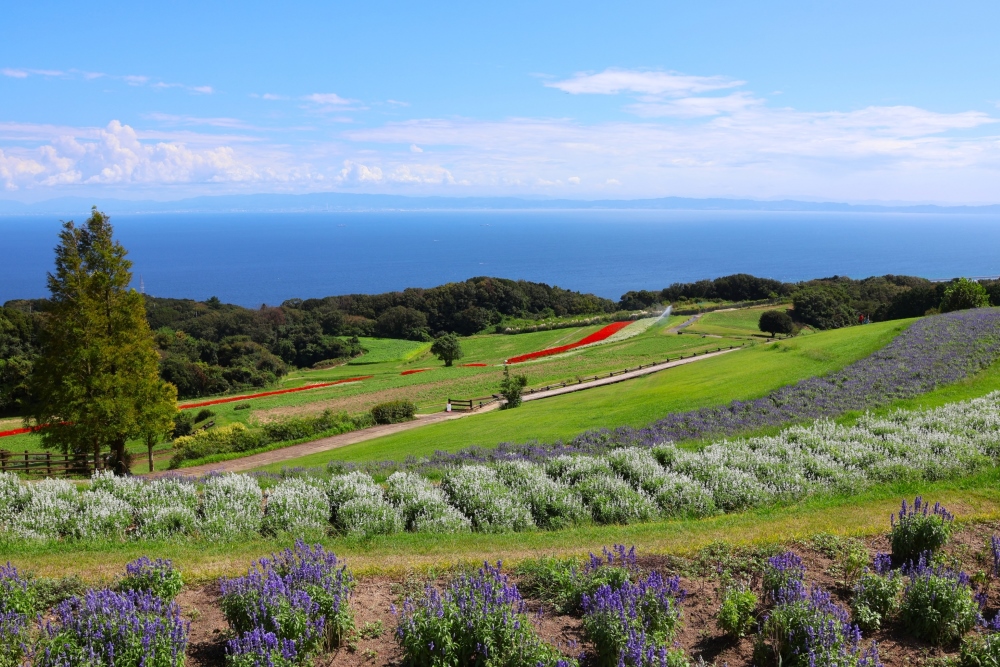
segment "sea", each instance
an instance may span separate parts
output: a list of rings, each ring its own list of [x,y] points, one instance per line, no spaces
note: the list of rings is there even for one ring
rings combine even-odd
[[[389,211],[313,213],[246,213],[117,215],[111,221],[133,264],[134,286],[153,296],[201,299],[212,297],[245,306],[276,305],[287,299],[429,287],[480,275],[535,281],[616,299],[629,290],[649,289],[740,272],[787,281],[839,275],[855,278],[887,274],[915,275],[937,280],[955,277],[994,277],[1000,274],[1000,214],[590,210],[563,211]],[[0,216],[0,301],[47,296],[46,273],[52,270],[60,223],[56,216],[11,216]]]

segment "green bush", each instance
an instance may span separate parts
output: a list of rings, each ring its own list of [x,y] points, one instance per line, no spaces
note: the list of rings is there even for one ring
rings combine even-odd
[[[931,568],[922,556],[918,563],[910,569],[908,575],[910,580],[904,591],[900,612],[900,617],[906,630],[918,638],[937,644],[947,644],[958,640],[975,626],[980,617],[978,606],[973,594],[968,577],[964,572],[955,572],[940,566]]]
[[[429,586],[421,599],[405,599],[397,632],[397,638],[403,653],[403,663],[411,667],[524,666],[553,667],[576,667],[576,660],[562,657],[558,650],[539,638],[530,619],[526,613],[518,590],[498,568],[486,563],[478,572],[461,576],[451,583],[442,595]]]
[[[862,574],[854,588],[854,595],[851,601],[854,622],[862,629],[871,631],[880,629],[883,622],[892,616],[899,608],[899,594],[902,588],[902,578],[897,571],[891,571],[883,575],[875,572],[866,571]]]
[[[756,620],[755,614],[758,601],[757,595],[745,585],[727,587],[724,592],[721,605],[717,615],[717,626],[724,632],[732,637],[739,638],[745,636],[752,628]]]
[[[180,571],[174,568],[170,560],[159,559],[152,561],[147,557],[142,557],[126,565],[126,574],[120,581],[117,588],[121,591],[146,591],[163,600],[169,601],[174,599],[183,586],[183,579]]]
[[[924,502],[918,495],[910,507],[904,499],[899,513],[891,516],[892,524],[890,539],[892,550],[892,560],[897,566],[916,561],[924,554],[931,555],[947,543],[953,529],[953,516],[937,502],[932,506]]]
[[[966,638],[962,643],[959,662],[960,667],[997,667],[1000,663],[1000,634],[990,633]]]
[[[213,410],[207,408],[203,408],[195,415],[194,419],[194,423],[199,423],[208,419],[212,417],[216,414]]]
[[[370,413],[373,419],[376,424],[389,424],[412,420],[415,416],[416,412],[416,405],[411,401],[405,399],[385,402],[378,404],[371,408]]]
[[[523,578],[521,586],[525,592],[541,599],[546,605],[561,614],[574,614],[579,613],[583,595],[592,595],[603,585],[616,590],[629,581],[635,570],[634,555],[616,546],[611,552],[605,549],[603,558],[591,555],[590,560],[582,565],[575,559],[563,559],[547,557],[526,561],[519,565],[515,572]]]
[[[251,408],[251,403],[247,401],[243,401],[245,402],[240,402],[236,403],[233,407],[234,410],[243,410]]]
[[[338,413],[328,410],[315,417],[289,418],[268,422],[255,429],[250,429],[239,422],[175,439],[173,444],[176,451],[170,462],[170,467],[175,468],[185,461],[209,456],[244,452],[282,442],[308,438],[323,433],[343,433],[365,428],[374,424],[371,416],[367,414],[352,417],[345,413]]]

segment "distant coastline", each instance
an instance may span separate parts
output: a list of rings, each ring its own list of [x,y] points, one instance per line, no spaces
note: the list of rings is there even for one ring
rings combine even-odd
[[[660,198],[583,200],[504,197],[414,197],[395,195],[340,193],[312,193],[308,194],[264,194],[207,196],[169,201],[131,200],[97,197],[62,197],[34,203],[0,200],[0,215],[80,215],[96,205],[108,214],[184,213],[282,213],[442,211],[502,211],[643,210],[876,213],[939,214],[1000,214],[1000,204],[956,206],[924,204],[907,205],[855,204],[789,200],[766,201],[746,199],[666,197]]]

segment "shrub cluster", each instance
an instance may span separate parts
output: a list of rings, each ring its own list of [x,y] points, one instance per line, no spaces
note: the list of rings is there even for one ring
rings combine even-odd
[[[575,661],[564,658],[557,649],[539,639],[525,611],[525,606],[518,590],[500,570],[500,562],[495,566],[485,563],[477,572],[457,577],[443,593],[428,585],[418,599],[407,598],[398,614],[397,638],[404,652],[404,663],[413,667],[446,667],[526,665],[545,667],[569,667],[577,665]]]
[[[298,540],[294,548],[255,562],[245,577],[221,580],[221,606],[228,623],[237,636],[227,644],[227,664],[231,667],[249,667],[255,665],[274,665],[289,666],[299,664],[323,649],[337,647],[355,627],[349,601],[354,579],[341,561],[318,545],[311,547]]]
[[[922,555],[917,562],[905,568],[908,579],[900,608],[900,617],[907,630],[917,637],[936,644],[945,644],[957,641],[981,620],[979,609],[968,575],[963,572],[957,572],[940,565],[932,567]]]
[[[930,556],[947,542],[952,530],[954,517],[938,503],[932,507],[917,496],[911,506],[904,499],[898,514],[891,516],[892,529],[890,535],[892,558],[895,564],[900,565],[916,560],[922,556]]]
[[[394,400],[375,405],[370,409],[371,416],[375,424],[390,424],[407,421],[414,419],[417,407],[411,400]]]
[[[615,667],[623,665],[630,667],[678,666],[688,664],[681,650],[670,648],[680,624],[683,595],[678,577],[664,577],[655,571],[633,583],[628,580],[617,586],[603,584],[592,594],[584,594],[582,599],[583,625],[586,637],[593,643],[595,650],[595,664],[601,667]]]
[[[151,561],[144,557],[130,563],[116,590],[109,589],[89,590],[80,595],[71,596],[55,606],[49,619],[41,625],[40,634],[33,649],[35,667],[66,667],[78,665],[113,665],[117,667],[183,667],[188,639],[188,623],[182,620],[179,606],[171,600],[182,584],[181,576],[168,561]]]
[[[332,434],[344,433],[368,427],[374,423],[371,416],[367,414],[353,417],[345,413],[336,413],[327,409],[320,415],[313,417],[285,418],[264,423],[252,429],[238,422],[212,429],[199,431],[193,434],[175,438],[173,442],[175,452],[169,464],[171,468],[177,468],[185,461],[223,454],[240,453],[262,448],[278,443],[312,437],[321,434]]]

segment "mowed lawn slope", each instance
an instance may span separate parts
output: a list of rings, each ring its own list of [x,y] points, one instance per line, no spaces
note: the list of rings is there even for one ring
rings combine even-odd
[[[438,450],[455,451],[473,445],[491,447],[501,442],[526,442],[534,439],[546,442],[570,438],[588,429],[645,425],[669,413],[725,403],[735,399],[752,399],[799,380],[837,370],[883,347],[914,320],[900,320],[826,332],[746,349],[610,386],[528,403],[512,411],[497,411],[421,428],[274,465],[264,469],[277,470],[284,466],[317,466],[332,460],[354,461],[402,459],[409,455],[428,455]]]

